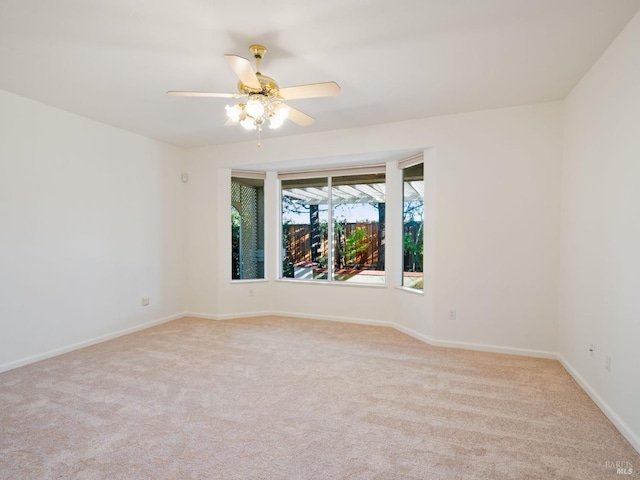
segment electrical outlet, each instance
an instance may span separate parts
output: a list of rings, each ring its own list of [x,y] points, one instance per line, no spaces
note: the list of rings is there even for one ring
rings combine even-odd
[[[449,310],[449,320],[456,320],[457,318],[457,312],[454,308],[453,310]]]
[[[607,355],[605,357],[605,369],[609,372],[611,372],[611,356]]]
[[[591,358],[595,358],[595,352],[596,348],[595,344],[591,344],[589,348],[590,356]]]
[[[148,306],[150,303],[150,299],[147,297],[143,297],[141,300],[141,305],[144,306]]]

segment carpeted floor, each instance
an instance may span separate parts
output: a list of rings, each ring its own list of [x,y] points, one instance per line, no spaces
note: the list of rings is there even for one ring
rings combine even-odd
[[[217,322],[186,318],[28,366],[0,374],[0,479],[556,479],[635,478],[640,470],[640,457],[556,361],[431,347],[390,328],[272,317]],[[629,462],[634,475],[619,477],[612,462]]]

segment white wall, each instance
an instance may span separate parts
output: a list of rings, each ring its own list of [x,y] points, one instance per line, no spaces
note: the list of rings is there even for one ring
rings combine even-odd
[[[640,451],[640,386],[638,370],[640,363],[640,14],[636,16],[566,99],[564,125],[564,153],[562,179],[562,248],[561,305],[559,327],[559,350],[564,362],[588,391]],[[605,368],[605,358],[608,354],[612,360],[610,373]],[[596,345],[595,355],[591,356],[588,350],[591,343]]]
[[[0,90],[0,371],[103,337],[179,314],[185,311],[184,274],[185,187],[179,179],[184,166],[184,152],[177,148],[70,114]],[[151,306],[141,307],[142,296],[150,297]]]
[[[191,312],[215,317],[276,311],[304,315],[384,323],[391,322],[412,333],[430,339],[530,353],[549,354],[556,351],[558,296],[560,165],[562,108],[560,102],[479,112],[338,131],[278,138],[264,138],[262,148],[257,149],[255,139],[241,144],[215,146],[190,150],[188,164],[190,183],[189,268],[191,284],[188,306]],[[277,277],[277,228],[278,204],[273,173],[267,181],[268,244],[266,250],[269,282],[240,285],[229,282],[229,168],[299,160],[301,165],[313,165],[312,158],[423,148],[428,148],[427,179],[428,201],[426,253],[429,261],[425,295],[415,295],[391,287],[380,289],[339,285],[297,284],[273,280]],[[398,249],[400,240],[391,234],[394,213],[388,208],[387,255]],[[458,309],[457,321],[446,320],[450,308]],[[387,266],[397,273],[388,257]]]

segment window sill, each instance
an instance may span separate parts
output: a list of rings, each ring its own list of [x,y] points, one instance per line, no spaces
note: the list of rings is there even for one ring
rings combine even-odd
[[[235,280],[230,280],[230,284],[238,284],[257,283],[266,283],[270,282],[266,279],[233,279]]]
[[[317,280],[306,280],[291,278],[281,278],[276,280],[276,282],[289,283],[302,284],[325,285],[337,286],[346,287],[359,287],[379,289],[387,288],[389,286],[385,284],[372,284],[351,282],[339,281]]]
[[[401,286],[394,287],[398,290],[402,291],[416,295],[419,295],[424,296],[424,290],[422,289],[418,289]]]

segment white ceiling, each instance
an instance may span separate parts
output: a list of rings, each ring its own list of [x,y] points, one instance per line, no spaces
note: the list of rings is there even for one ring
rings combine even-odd
[[[289,122],[280,131],[265,131],[265,137],[290,135],[445,114],[563,99],[640,8],[640,0],[401,0],[245,1],[213,0],[1,0],[0,5],[0,88],[71,112],[173,144],[185,147],[253,140],[256,132],[246,132],[240,127],[223,127],[225,99],[168,97],[166,90],[235,91],[237,80],[222,56],[228,52],[251,58],[247,48],[252,43],[263,43],[268,49],[261,71],[277,80],[281,87],[334,80],[343,87],[339,97],[290,101],[292,105],[317,119],[314,125],[305,129]]]

